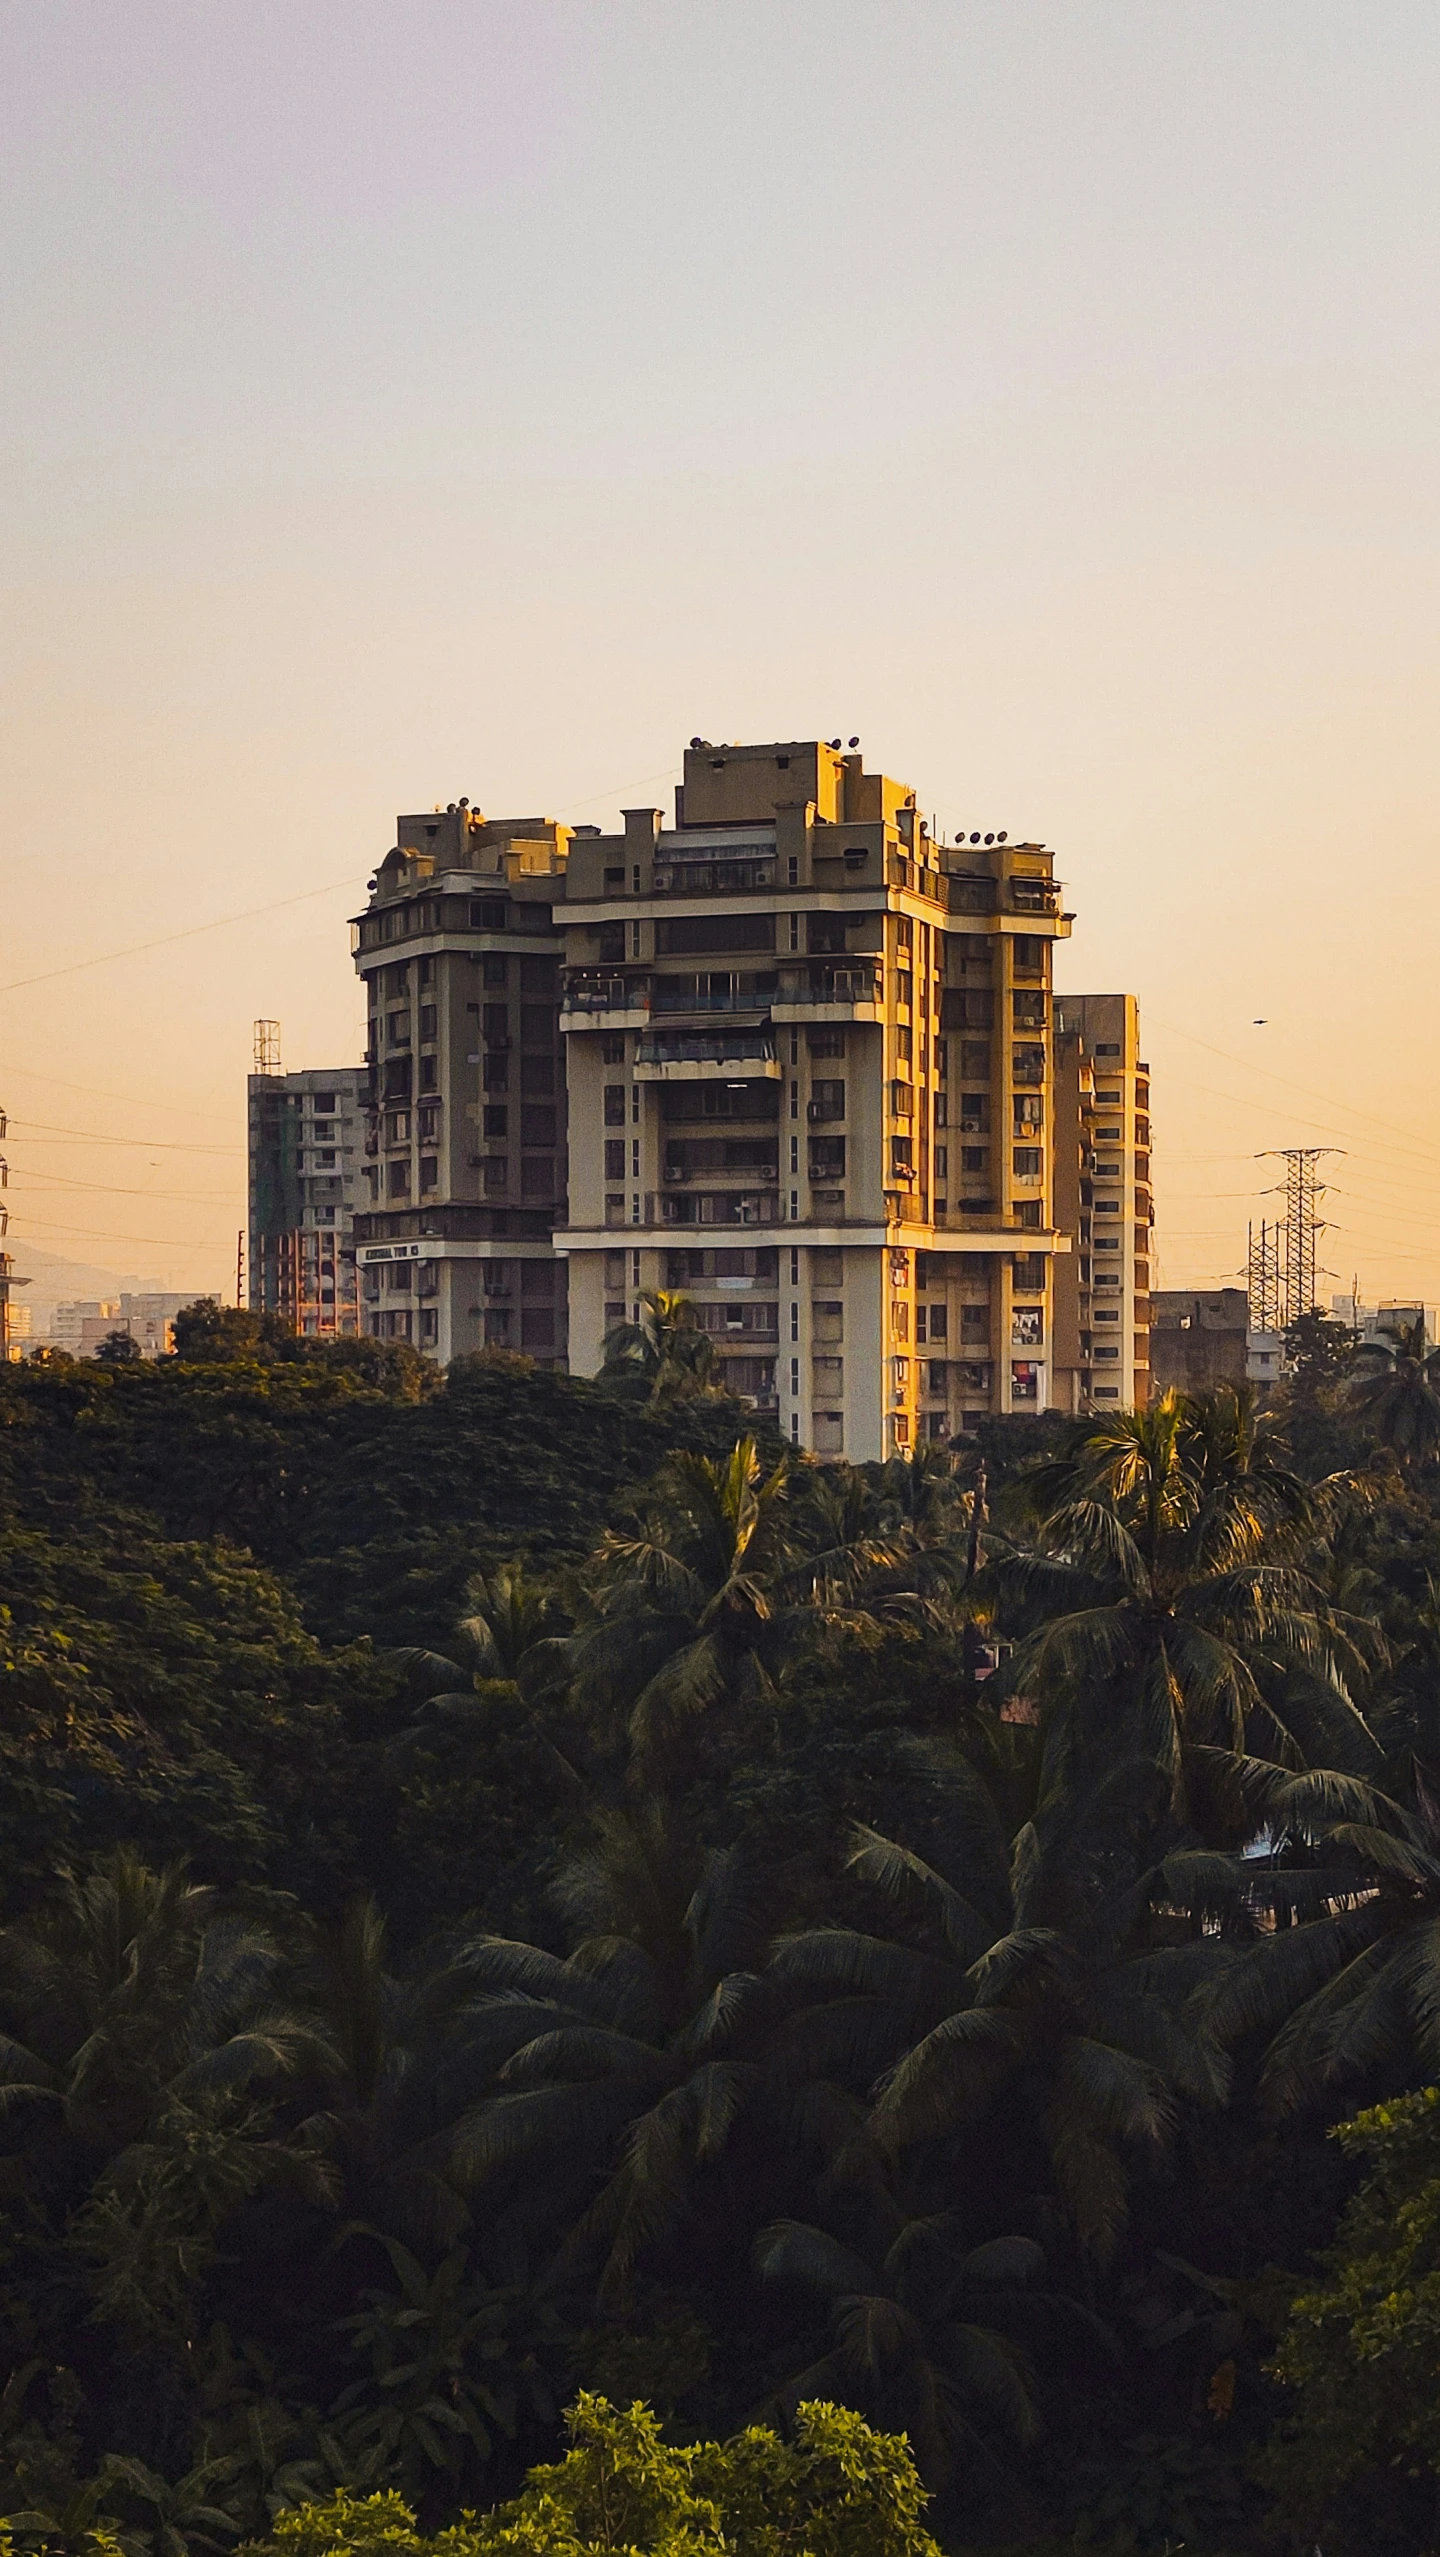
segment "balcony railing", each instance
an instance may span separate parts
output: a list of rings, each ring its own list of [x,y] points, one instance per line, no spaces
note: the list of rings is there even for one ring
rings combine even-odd
[[[736,1029],[709,1032],[653,1031],[641,1037],[636,1052],[636,1065],[659,1066],[686,1063],[712,1064],[727,1067],[739,1064],[767,1064],[776,1061],[774,1036],[760,1029]]]
[[[562,986],[561,1013],[649,1012],[651,1003],[651,982],[648,976],[624,977],[592,970],[568,972]]]
[[[773,1001],[788,1012],[799,1008],[874,1006],[883,1000],[883,972],[878,963],[865,960],[843,964],[811,964],[805,968],[782,968],[779,973],[779,988]]]
[[[779,1222],[780,1197],[778,1191],[746,1190],[697,1193],[674,1193],[660,1197],[661,1221],[670,1226],[761,1226]],[[647,1197],[647,1205],[653,1215],[654,1199]]]
[[[775,862],[772,858],[656,860],[653,877],[654,890],[659,894],[746,893],[775,886]]]

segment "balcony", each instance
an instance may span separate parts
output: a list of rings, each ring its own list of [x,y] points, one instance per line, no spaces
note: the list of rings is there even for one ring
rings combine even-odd
[[[656,860],[653,875],[654,892],[664,895],[718,894],[743,895],[775,886],[774,855],[724,858],[711,854],[702,859],[692,856]]]
[[[598,970],[566,971],[561,993],[560,1022],[562,1029],[643,1027],[648,1024],[651,1008],[651,979],[648,974],[625,977]]]
[[[883,971],[877,962],[862,960],[846,964],[818,963],[780,969],[778,990],[771,1001],[772,1018],[779,1023],[840,1023],[852,1021],[880,1021],[883,1017]]]
[[[778,1190],[735,1189],[704,1192],[673,1192],[659,1197],[660,1221],[669,1226],[714,1227],[770,1226],[779,1222],[780,1198]],[[654,1197],[647,1194],[647,1221],[653,1221]]]
[[[772,1035],[752,1027],[706,1032],[653,1031],[639,1041],[633,1074],[638,1083],[674,1083],[690,1081],[778,1080],[782,1074]]]
[[[1007,902],[1011,910],[1018,913],[1052,916],[1060,914],[1060,891],[1048,882],[1013,877],[1007,884]]]

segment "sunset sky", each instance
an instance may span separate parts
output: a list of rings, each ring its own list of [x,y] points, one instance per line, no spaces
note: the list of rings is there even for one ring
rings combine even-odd
[[[1440,1299],[1436,1051],[1440,17],[1397,0],[1082,0],[428,0],[10,0],[0,19],[4,622],[0,622],[0,1100],[9,1110],[11,1240],[178,1287],[233,1288],[252,1017],[279,1016],[289,1066],[357,1057],[363,1017],[345,931],[399,810],[451,799],[593,821],[670,792],[684,741],[860,733],[869,761],[910,779],[943,828],[1001,828],[1052,844],[1078,918],[1061,984],[1138,993],[1154,1077],[1160,1285],[1233,1282],[1279,1146],[1333,1144],[1324,1290]]]

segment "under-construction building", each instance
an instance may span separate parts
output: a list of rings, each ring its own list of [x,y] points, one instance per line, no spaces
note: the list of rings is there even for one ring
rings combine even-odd
[[[353,1335],[360,1330],[354,1224],[364,1140],[367,1076],[364,1066],[282,1071],[277,1023],[256,1024],[255,1068],[248,1083],[249,1215],[249,1306],[254,1311],[273,1315],[296,1334],[319,1337]]]

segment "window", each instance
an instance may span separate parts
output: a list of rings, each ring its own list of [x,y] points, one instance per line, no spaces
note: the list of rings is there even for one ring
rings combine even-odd
[[[811,1446],[816,1455],[840,1455],[844,1450],[843,1415],[840,1411],[815,1412],[812,1417]]]
[[[1102,1344],[1095,1347],[1093,1355],[1096,1360],[1114,1362],[1119,1361],[1120,1353],[1119,1345],[1109,1344]]]
[[[1024,1179],[1036,1179],[1041,1176],[1043,1167],[1043,1148],[1017,1145],[1012,1151],[1012,1166],[1014,1177]]]
[[[510,1339],[511,1313],[509,1308],[486,1308],[484,1319],[486,1347],[508,1347]]]
[[[1046,996],[1040,991],[1016,990],[1013,996],[1013,1018],[1016,1029],[1044,1029],[1046,1019]]]
[[[823,1079],[814,1081],[809,1108],[809,1117],[814,1121],[843,1120],[846,1114],[846,1087],[843,1080]]]
[[[934,1177],[937,1182],[945,1182],[948,1178],[948,1149],[943,1146],[936,1146],[933,1157]]]
[[[490,931],[502,931],[507,927],[508,913],[507,901],[502,898],[488,898],[470,902],[470,927]]]
[[[433,1053],[420,1058],[419,1089],[423,1092],[434,1092],[438,1087],[438,1059]]]
[[[814,1029],[808,1033],[808,1052],[812,1058],[840,1059],[844,1057],[846,1051],[844,1030],[840,1028]]]
[[[421,1194],[438,1188],[438,1158],[432,1155],[421,1156],[419,1168]]]
[[[422,1041],[434,1041],[437,1036],[437,1008],[433,1003],[420,1006],[420,1036]]]
[[[1040,975],[1044,974],[1046,943],[1043,936],[1021,934],[1014,937],[1014,963],[1017,974]]]
[[[892,1336],[898,1339],[908,1340],[910,1329],[910,1311],[908,1303],[903,1300],[896,1299],[891,1301],[890,1314],[890,1325]]]
[[[932,1343],[946,1341],[948,1333],[948,1307],[943,1304],[932,1304],[928,1309],[928,1335]]]
[[[482,1009],[482,1035],[487,1042],[501,1042],[508,1039],[509,1019],[508,1007],[503,1003],[486,1003]]]
[[[313,1107],[317,1117],[331,1117],[336,1109],[336,1095],[332,1092],[317,1092],[313,1097]]]
[[[962,1345],[987,1345],[989,1338],[990,1318],[988,1306],[965,1304],[960,1309]]]
[[[553,1105],[526,1103],[521,1108],[521,1140],[523,1145],[539,1147],[552,1146],[556,1143],[556,1113]]]
[[[961,1163],[962,1173],[969,1176],[984,1175],[988,1168],[988,1147],[965,1146],[961,1150]]]
[[[422,1345],[435,1346],[438,1342],[438,1309],[432,1308],[421,1309],[419,1320],[420,1327],[419,1336]]]
[[[601,1048],[602,1062],[607,1065],[625,1064],[626,1049],[625,1036],[621,1034],[608,1033],[603,1036]]]
[[[486,1138],[506,1138],[508,1134],[508,1106],[501,1104],[486,1106],[483,1111],[483,1133]]]
[[[1012,1262],[1012,1284],[1017,1293],[1042,1293],[1045,1285],[1046,1256],[1038,1253],[1016,1254]]]
[[[948,1366],[945,1360],[930,1360],[927,1364],[927,1391],[933,1395],[944,1395],[948,1389]]]
[[[1016,1223],[1022,1227],[1039,1228],[1042,1223],[1042,1202],[1038,1200],[1014,1201],[1013,1210]]]
[[[507,984],[508,970],[508,961],[505,954],[488,953],[483,956],[481,965],[482,983],[488,987],[503,987]]]
[[[911,1138],[898,1136],[891,1139],[890,1144],[892,1174],[895,1178],[913,1179],[913,1147]]]
[[[988,1041],[966,1039],[960,1042],[961,1058],[960,1072],[962,1080],[988,1081],[990,1070],[990,1049]]]
[[[387,1036],[390,1046],[408,1044],[410,1035],[409,1020],[408,1014],[393,1011],[387,1018]]]
[[[808,1146],[808,1168],[811,1181],[844,1178],[846,1166],[846,1139],[842,1136],[826,1137],[811,1135]]]
[[[843,1339],[843,1300],[817,1300],[812,1303],[812,1336],[815,1341],[827,1344],[839,1344]]]
[[[626,1176],[626,1149],[624,1139],[611,1139],[604,1142],[604,1177],[610,1181],[623,1181]]]
[[[1038,1402],[1038,1368],[1033,1362],[1011,1362],[1011,1398],[1013,1403],[1032,1402]]]
[[[625,1220],[625,1203],[623,1195],[606,1195],[605,1204],[605,1217],[607,1225],[612,1226],[622,1225]]]
[[[625,1320],[625,1308],[623,1300],[606,1300],[604,1307],[604,1319],[607,1330],[623,1324]]]
[[[1043,1308],[1039,1306],[1015,1306],[1012,1310],[1011,1344],[1018,1347],[1038,1347],[1043,1338]]]
[[[555,1060],[552,1054],[542,1055],[527,1055],[521,1059],[521,1094],[536,1097],[553,1095],[555,1088]]]
[[[503,1091],[508,1089],[509,1077],[508,1059],[504,1051],[497,1049],[486,1054],[483,1071],[483,1084],[485,1089]]]
[[[486,1192],[503,1191],[508,1185],[508,1159],[503,1156],[493,1156],[486,1159],[483,1168],[483,1187]]]
[[[1043,1098],[1039,1093],[1028,1092],[1014,1095],[1013,1108],[1013,1133],[1019,1139],[1038,1133],[1043,1128],[1044,1114]]]
[[[624,1126],[626,1118],[626,1093],[624,1084],[608,1084],[604,1087],[603,1100],[603,1117],[605,1126]]]
[[[988,1134],[990,1130],[990,1103],[988,1092],[963,1091],[960,1097],[960,1124],[963,1133]]]
[[[439,1132],[440,1114],[439,1105],[434,1102],[421,1108],[417,1115],[417,1135],[422,1142],[435,1140]]]
[[[837,1355],[818,1355],[812,1360],[814,1391],[827,1397],[839,1397],[843,1392],[843,1358]]]
[[[435,977],[435,962],[432,954],[421,958],[418,963],[418,982],[422,988],[433,984]]]
[[[398,1158],[388,1164],[387,1193],[392,1197],[408,1196],[410,1187],[410,1167],[407,1161]]]
[[[1039,1045],[1017,1045],[1013,1051],[1013,1079],[1016,1084],[1043,1085],[1045,1070],[1045,1049]]]

